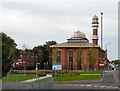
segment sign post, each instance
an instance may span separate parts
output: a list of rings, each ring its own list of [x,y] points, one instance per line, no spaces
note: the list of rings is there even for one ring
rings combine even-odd
[[[52,67],[52,69],[54,73],[54,80],[55,82],[56,71],[61,70],[62,70],[62,64],[53,64]]]
[[[104,62],[102,61],[100,61],[99,65],[101,69],[101,73],[103,70],[104,66]],[[101,75],[102,77],[101,76],[101,81],[102,83],[103,72]]]
[[[102,71],[104,67],[104,62],[102,60],[99,64],[99,65],[101,69]]]

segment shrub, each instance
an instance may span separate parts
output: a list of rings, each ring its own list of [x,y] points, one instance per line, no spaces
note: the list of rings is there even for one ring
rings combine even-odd
[[[71,71],[67,70],[69,71],[58,71],[56,72],[56,76],[73,76],[80,75],[80,72],[76,71]]]
[[[38,75],[39,77],[44,76],[46,76],[46,72],[44,71],[38,71]]]

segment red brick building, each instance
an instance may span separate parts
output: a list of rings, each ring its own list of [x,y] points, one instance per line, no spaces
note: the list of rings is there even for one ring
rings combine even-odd
[[[101,60],[100,58],[102,53],[102,60],[103,62],[105,58],[105,52],[103,49],[101,52],[101,49],[99,45],[98,44],[98,25],[99,25],[98,21],[98,17],[96,16],[95,15],[92,19],[92,29],[93,27],[92,43],[89,42],[89,41],[86,37],[85,33],[78,31],[74,32],[73,36],[71,38],[67,39],[67,42],[62,43],[54,45],[51,46],[52,50],[52,64],[62,64],[62,69],[65,70],[85,70],[90,69],[90,68],[92,64],[93,69],[98,69],[99,67],[99,61]],[[90,53],[90,50],[94,50],[94,53]]]
[[[22,69],[20,68],[26,69],[31,67],[35,68],[36,64],[38,58],[36,57],[38,56],[33,53],[21,53],[21,55],[20,56],[14,64],[14,68],[15,67],[18,69]]]

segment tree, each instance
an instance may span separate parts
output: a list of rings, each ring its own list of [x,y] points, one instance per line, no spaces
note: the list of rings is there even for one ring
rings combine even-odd
[[[42,63],[44,59],[43,56],[43,51],[45,50],[43,46],[39,45],[41,46],[34,47],[33,49],[33,53],[37,54],[38,60],[41,64]]]
[[[80,47],[77,51],[76,59],[78,67],[78,69],[81,69],[82,57],[82,49]]]
[[[113,63],[117,65],[120,65],[120,60],[112,60],[111,64],[112,63]]]
[[[18,51],[16,50],[16,46],[17,46],[15,42],[12,38],[8,36],[4,33],[0,33],[0,37],[2,38],[2,75],[5,76],[6,76],[7,73],[11,68],[12,63],[17,59]]]
[[[51,57],[52,53],[52,48],[51,50],[50,46],[56,44],[56,42],[54,41],[50,41],[46,42],[46,44],[37,46],[38,47],[34,47],[33,50],[34,53],[37,54],[38,58],[38,60],[42,65],[41,64],[42,68],[44,67],[44,63],[47,63],[48,61],[49,65],[49,69],[51,69],[52,68],[51,63],[52,65],[51,59],[52,61]]]
[[[95,48],[90,48],[88,51],[88,56],[87,57],[89,62],[89,66],[91,70],[93,70],[97,59],[98,57],[98,53],[96,53]]]

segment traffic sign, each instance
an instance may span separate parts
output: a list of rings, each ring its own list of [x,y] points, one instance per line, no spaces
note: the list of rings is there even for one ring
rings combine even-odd
[[[55,70],[62,70],[62,64],[53,64],[52,69]]]
[[[102,60],[99,64],[100,67],[104,67],[104,62]]]

